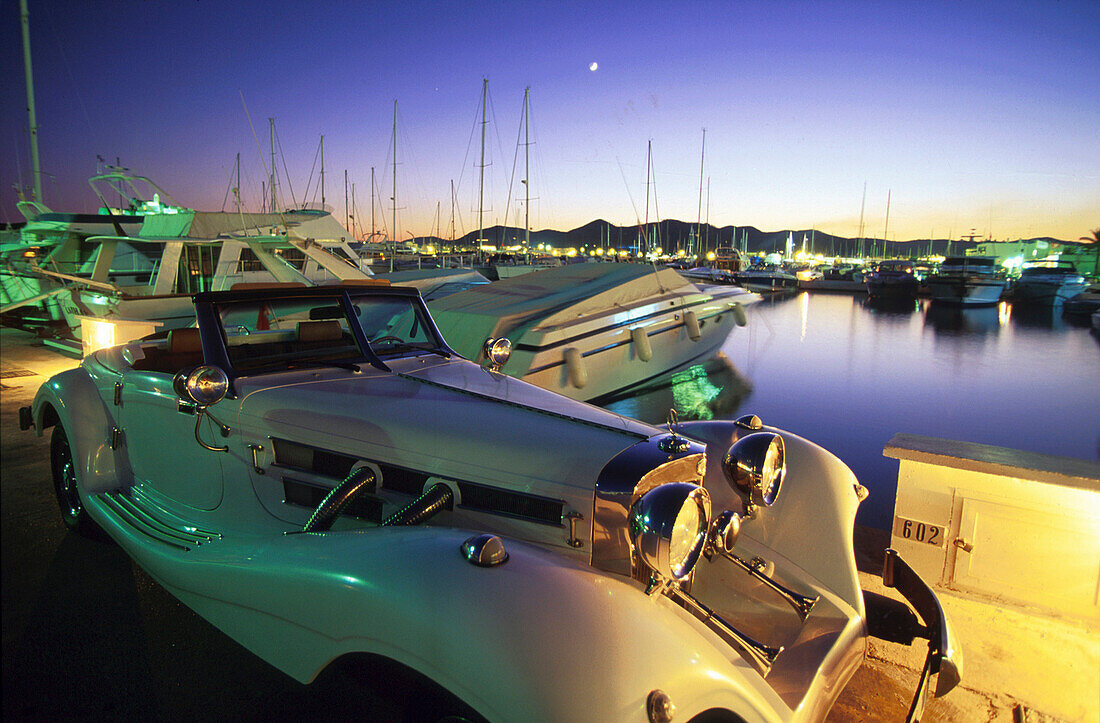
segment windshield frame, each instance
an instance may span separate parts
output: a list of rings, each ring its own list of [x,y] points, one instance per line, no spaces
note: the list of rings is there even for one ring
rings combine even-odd
[[[372,287],[322,286],[273,289],[254,289],[237,291],[205,292],[193,296],[202,343],[205,363],[217,366],[225,372],[231,382],[242,377],[282,373],[288,370],[286,366],[278,364],[241,368],[230,359],[228,337],[222,321],[221,310],[230,304],[251,303],[259,304],[299,299],[304,302],[330,299],[337,302],[342,311],[350,333],[361,354],[337,360],[332,365],[338,367],[347,363],[368,364],[382,371],[391,370],[371,345],[357,319],[356,303],[362,303],[370,297],[399,298],[408,302],[436,348],[432,349],[423,348],[412,350],[413,354],[436,353],[458,357],[443,339],[417,289],[405,287]],[[302,366],[323,366],[323,362],[314,365],[309,359],[302,359]]]

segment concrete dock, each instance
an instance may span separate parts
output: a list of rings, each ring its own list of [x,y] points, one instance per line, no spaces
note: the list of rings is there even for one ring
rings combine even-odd
[[[30,403],[38,387],[51,375],[79,363],[42,345],[27,333],[3,327],[0,332],[0,502],[2,512],[3,720],[48,719],[198,718],[275,719],[364,714],[373,720],[399,720],[408,716],[415,691],[331,670],[310,686],[302,686],[252,655],[174,599],[112,544],[86,540],[68,532],[60,520],[50,481],[48,438],[18,430],[17,408]],[[925,721],[1097,721],[1100,704],[1100,630],[1090,620],[1051,617],[940,592],[940,598],[965,655],[964,682],[947,697],[929,702]],[[865,661],[832,710],[828,721],[903,720],[924,658],[924,646],[872,641]],[[889,543],[888,532],[857,527],[856,545],[863,589],[896,598],[879,580],[883,550]]]

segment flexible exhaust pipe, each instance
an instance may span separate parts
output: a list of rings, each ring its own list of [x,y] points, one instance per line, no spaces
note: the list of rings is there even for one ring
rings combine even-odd
[[[380,526],[419,525],[450,506],[453,501],[453,492],[447,484],[437,483],[426,491],[422,495],[391,515],[382,522]]]

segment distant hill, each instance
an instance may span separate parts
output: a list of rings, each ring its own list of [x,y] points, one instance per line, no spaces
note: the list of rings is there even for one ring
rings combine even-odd
[[[806,252],[828,256],[856,256],[869,255],[899,257],[913,257],[931,254],[948,255],[976,247],[979,242],[947,239],[915,239],[903,241],[887,241],[872,238],[858,239],[841,237],[810,229],[762,231],[752,226],[726,226],[721,228],[703,223],[693,244],[695,224],[674,219],[650,223],[650,234],[656,236],[656,244],[664,249],[693,248],[696,253],[721,247],[740,247],[743,239],[749,253],[785,252],[788,236],[792,237],[794,251],[802,250],[804,241]],[[602,247],[631,248],[644,244],[639,226],[620,226],[598,219],[568,231],[548,229],[530,231],[531,245],[548,244],[556,248],[574,247],[579,250],[586,246],[591,250]],[[511,246],[524,242],[524,231],[519,227],[497,225],[483,229],[482,236],[488,243],[498,246]],[[473,247],[478,233],[473,230],[454,242],[458,246]],[[421,244],[449,245],[452,243],[435,237],[419,237],[414,240]],[[1030,240],[1064,244],[1078,243],[1044,237]]]

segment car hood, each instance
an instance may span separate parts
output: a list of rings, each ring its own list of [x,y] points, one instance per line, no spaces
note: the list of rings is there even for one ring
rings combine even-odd
[[[654,427],[569,399],[499,373],[490,372],[466,360],[419,357],[391,362],[391,373],[370,369],[354,376],[343,370],[317,370],[239,379],[240,425],[258,436],[270,436],[442,477],[496,485],[556,497],[561,484],[591,490],[603,465],[623,449],[660,432]]]

